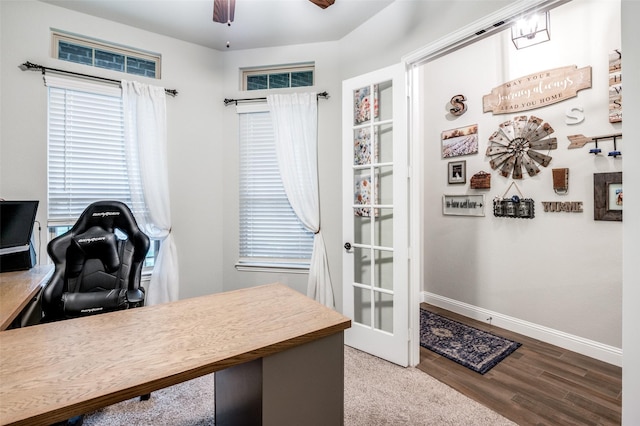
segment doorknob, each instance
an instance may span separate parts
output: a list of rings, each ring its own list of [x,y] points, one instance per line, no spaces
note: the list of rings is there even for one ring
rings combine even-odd
[[[344,247],[346,251],[350,251],[352,247],[351,243],[347,242],[344,245]]]

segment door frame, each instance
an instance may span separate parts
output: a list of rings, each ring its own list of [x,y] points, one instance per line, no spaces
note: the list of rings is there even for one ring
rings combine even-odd
[[[416,366],[420,361],[420,335],[419,304],[425,300],[422,285],[425,275],[423,257],[425,244],[424,235],[425,220],[423,207],[424,167],[423,133],[420,126],[421,112],[419,107],[421,96],[421,80],[424,76],[420,71],[421,66],[433,60],[507,29],[522,16],[538,11],[547,11],[572,0],[519,0],[415,51],[403,56],[400,62],[405,65],[408,98],[407,113],[407,134],[410,163],[409,168],[410,190],[409,205],[409,260],[410,264],[409,275],[409,345],[409,366]]]

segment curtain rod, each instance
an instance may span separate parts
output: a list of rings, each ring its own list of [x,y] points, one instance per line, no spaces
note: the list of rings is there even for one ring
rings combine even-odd
[[[81,77],[94,79],[108,82],[116,84],[121,84],[121,81],[113,79],[102,77],[86,74],[70,71],[47,67],[29,62],[29,60],[18,67],[24,71],[27,70],[41,70],[43,75],[44,75],[46,71],[50,71],[64,74],[73,75]],[[172,96],[177,97],[178,91],[174,89],[165,89],[165,93]]]
[[[268,98],[264,97],[260,97],[256,98],[251,98],[235,99],[231,99],[225,98],[224,101],[224,105],[227,106],[230,104],[234,104],[237,105],[239,101],[240,102],[262,101],[264,101]],[[317,93],[317,98],[322,98],[326,99],[330,98],[328,92],[324,91],[325,92]]]

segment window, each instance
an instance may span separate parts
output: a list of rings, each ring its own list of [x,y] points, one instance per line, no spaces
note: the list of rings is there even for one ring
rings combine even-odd
[[[75,222],[85,208],[94,201],[108,199],[120,200],[132,208],[131,195],[132,190],[142,190],[130,181],[124,139],[123,105],[119,88],[78,81],[46,76],[48,89],[48,223],[51,238],[66,232]],[[153,241],[144,266],[152,267],[159,245],[159,241]]]
[[[250,267],[257,268],[300,269],[307,270],[313,249],[313,234],[304,228],[289,203],[281,181],[275,150],[275,143],[270,115],[266,106],[238,106],[240,127],[240,213],[239,217],[240,225],[240,260],[236,268]]]
[[[303,64],[284,67],[273,67],[254,69],[246,69],[242,70],[243,90],[262,90],[297,87],[306,87],[314,85],[314,64]]]
[[[161,55],[95,40],[85,37],[65,33],[58,31],[52,31],[53,57],[62,60],[141,76],[153,78],[160,78],[160,63]]]

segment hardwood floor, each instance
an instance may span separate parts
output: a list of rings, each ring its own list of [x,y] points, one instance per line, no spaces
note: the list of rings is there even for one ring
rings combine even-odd
[[[423,308],[474,327],[520,342],[523,345],[483,376],[422,347],[421,361],[417,368],[520,425],[621,425],[622,372],[621,368],[506,330],[423,303]]]

